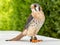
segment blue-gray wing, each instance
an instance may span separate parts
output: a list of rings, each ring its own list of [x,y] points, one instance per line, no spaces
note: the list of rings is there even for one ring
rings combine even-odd
[[[25,29],[27,29],[31,20],[33,19],[33,18],[31,14],[28,18],[28,19],[24,28]]]

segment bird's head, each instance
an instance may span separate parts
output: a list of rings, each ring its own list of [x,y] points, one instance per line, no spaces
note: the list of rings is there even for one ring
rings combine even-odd
[[[35,3],[31,5],[31,9],[33,13],[34,12],[42,10],[41,6],[38,4]]]

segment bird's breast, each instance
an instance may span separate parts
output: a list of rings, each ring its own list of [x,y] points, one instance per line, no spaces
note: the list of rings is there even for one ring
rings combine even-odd
[[[31,21],[29,26],[35,27],[37,29],[35,30],[39,30],[42,26],[44,22],[44,20],[38,20],[33,18],[33,20]]]

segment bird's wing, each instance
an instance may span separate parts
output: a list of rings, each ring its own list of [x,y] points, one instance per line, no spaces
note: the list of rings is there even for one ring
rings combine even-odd
[[[33,18],[31,14],[28,18],[28,19],[24,28],[24,29],[28,28],[30,22]]]

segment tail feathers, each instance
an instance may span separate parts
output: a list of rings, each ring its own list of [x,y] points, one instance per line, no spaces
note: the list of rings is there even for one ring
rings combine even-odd
[[[21,39],[23,37],[24,37],[23,33],[20,34],[14,38],[9,40],[5,40],[8,41],[17,41]]]

